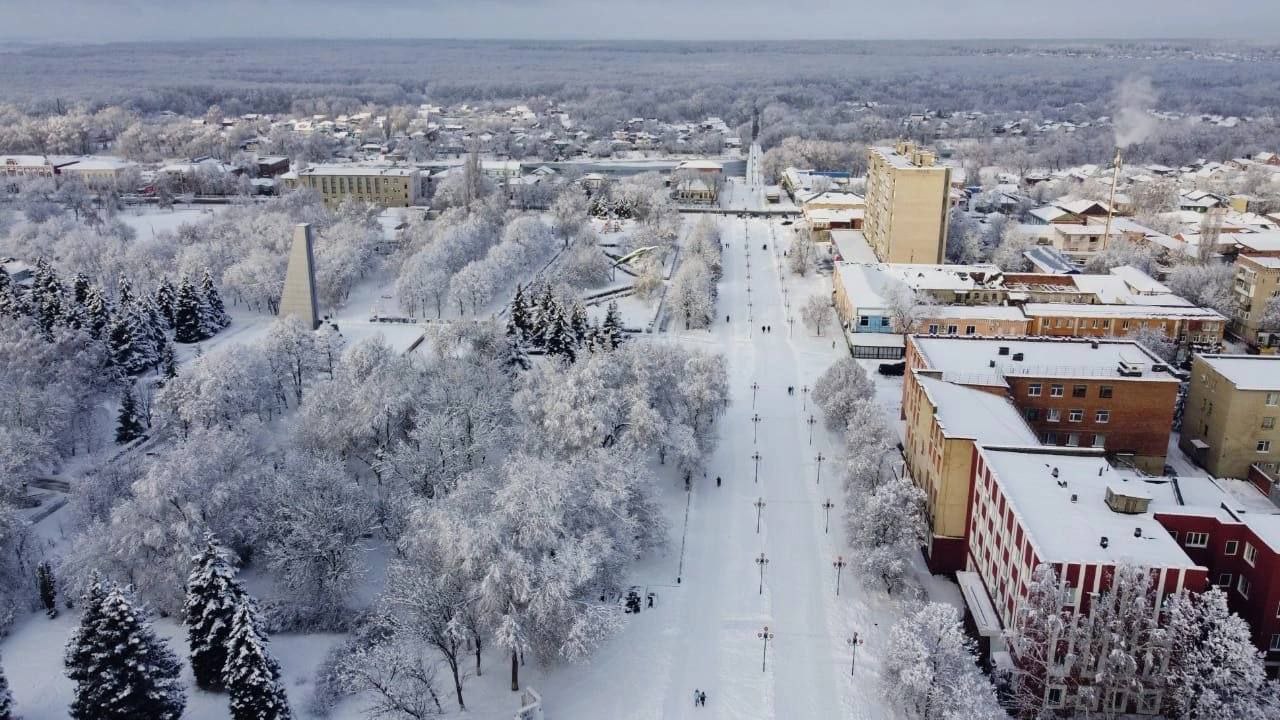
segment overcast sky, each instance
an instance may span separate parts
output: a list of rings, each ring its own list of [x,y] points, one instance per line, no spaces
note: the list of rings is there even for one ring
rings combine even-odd
[[[229,37],[353,37],[590,39],[1013,38],[1099,38],[1220,37],[1272,40],[1280,39],[1280,0],[806,0],[799,2],[767,0],[0,0],[0,39],[81,42]]]

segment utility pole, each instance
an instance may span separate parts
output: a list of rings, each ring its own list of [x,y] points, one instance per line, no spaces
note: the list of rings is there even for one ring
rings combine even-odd
[[[833,562],[833,566],[836,570],[836,596],[840,595],[840,584],[842,570],[848,563],[844,561],[842,556],[838,556],[836,561]]]
[[[758,382],[753,382],[751,386],[753,393],[753,411],[756,405],[756,400],[759,386]]]
[[[758,475],[759,463],[762,457],[758,451],[755,451],[751,456],[754,462],[754,482],[758,484]]]
[[[817,469],[816,478],[816,484],[820,484],[820,476],[821,466],[823,461],[825,457],[820,451],[816,456]]]
[[[813,439],[813,427],[817,422],[813,415],[810,415],[806,422],[809,426],[809,444],[812,445]]]
[[[761,496],[757,501],[753,503],[757,510],[757,522],[756,531],[758,535],[760,532],[762,508],[767,504]]]
[[[763,630],[757,633],[757,637],[762,639],[763,643],[762,654],[762,672],[766,672],[767,650],[769,640],[774,639],[774,634],[770,631],[768,626],[766,625]]]
[[[824,510],[824,534],[829,534],[829,511],[835,506],[828,497],[825,502],[821,506]]]
[[[859,638],[859,634],[855,631],[852,637],[848,638],[846,642],[851,648],[851,675],[856,675],[856,650],[858,645],[862,644],[863,641]]]
[[[751,419],[753,423],[753,444],[756,444],[758,440],[758,425],[762,419],[758,414],[754,414]]]
[[[758,565],[759,569],[760,577],[758,590],[758,594],[762,595],[763,589],[763,577],[765,568],[769,562],[764,553],[762,551],[759,556],[753,561]]]

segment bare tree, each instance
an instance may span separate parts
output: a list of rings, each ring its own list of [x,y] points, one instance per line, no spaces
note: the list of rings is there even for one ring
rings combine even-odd
[[[821,294],[815,294],[810,297],[801,309],[801,316],[804,321],[813,325],[816,333],[820,337],[823,325],[829,322],[834,312],[829,299]]]

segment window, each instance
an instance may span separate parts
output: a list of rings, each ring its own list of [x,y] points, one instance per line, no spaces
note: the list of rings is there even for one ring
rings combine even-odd
[[[1083,418],[1083,409],[1071,409],[1069,412],[1069,422],[1081,422]]]
[[[1280,651],[1280,633],[1271,635],[1269,647],[1270,651]]]
[[[1039,419],[1039,410],[1035,408],[1029,408],[1024,411],[1027,421],[1035,421]]]
[[[1032,383],[1028,385],[1028,396],[1036,397],[1041,395],[1041,383]]]
[[[938,324],[930,324],[928,327],[928,334],[932,335],[936,335],[938,332]]]
[[[1060,384],[1053,384],[1050,388],[1050,397],[1063,397],[1064,393],[1064,386]]]
[[[1044,434],[1044,444],[1049,445],[1057,445],[1057,436],[1056,432],[1049,431]]]
[[[1169,534],[1171,538],[1175,541],[1177,541],[1178,537],[1178,532],[1176,531],[1169,531]]]
[[[1099,387],[1099,398],[1112,398],[1113,394],[1113,387],[1104,385]]]
[[[1230,573],[1221,573],[1218,577],[1217,586],[1224,588],[1228,588],[1231,586],[1232,574]]]
[[[1065,686],[1049,686],[1046,698],[1046,706],[1052,708],[1060,708],[1064,706]],[[1275,639],[1280,636],[1273,636],[1273,646],[1275,643]]]
[[[1264,453],[1269,452],[1271,448],[1271,444],[1270,440],[1261,440],[1256,442],[1256,451],[1260,453]]]
[[[1110,414],[1109,410],[1098,410],[1095,415],[1095,421],[1098,423],[1104,424],[1109,422]]]
[[[867,316],[859,316],[859,325],[865,327],[870,326],[870,318]]]
[[[1072,432],[1068,434],[1066,444],[1071,447],[1075,447],[1079,446],[1080,437],[1079,433]]]
[[[1251,566],[1255,566],[1257,558],[1257,549],[1250,543],[1246,541],[1243,556],[1245,561]]]
[[[1209,535],[1203,532],[1187,532],[1184,543],[1186,547],[1197,548],[1202,548],[1207,546]]]
[[[1275,406],[1280,405],[1280,392],[1268,392],[1266,396],[1265,403],[1268,406]]]
[[[1093,442],[1093,448],[1105,448],[1105,435],[1100,433],[1094,435]]]
[[[1046,420],[1049,422],[1060,422],[1060,410],[1055,408],[1051,408],[1046,410]]]
[[[947,325],[947,335],[955,335],[957,332],[957,325]]]
[[[1233,556],[1237,554],[1238,550],[1238,541],[1230,540],[1225,543],[1224,548],[1224,554],[1228,556]]]
[[[976,327],[973,325],[967,325],[965,329],[965,335],[974,335],[976,332]]]
[[[1251,584],[1247,577],[1243,574],[1242,574],[1237,577],[1236,588],[1241,596],[1247,599],[1251,588]]]
[[[881,327],[890,327],[890,317],[881,317],[879,323]]]
[[[1275,427],[1275,417],[1263,417],[1261,427],[1264,429],[1270,429]]]
[[[1078,398],[1082,398],[1086,397],[1087,393],[1087,385],[1073,385],[1072,393],[1072,397]]]

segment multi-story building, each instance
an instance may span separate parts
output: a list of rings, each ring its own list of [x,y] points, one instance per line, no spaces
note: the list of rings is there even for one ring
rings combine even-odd
[[[907,470],[912,479],[926,493],[926,509],[931,536],[924,550],[929,569],[935,573],[952,573],[963,569],[965,564],[965,541],[971,493],[970,486],[972,467],[979,444],[1039,446],[1038,438],[1026,423],[1020,411],[1008,399],[998,395],[942,380],[937,371],[915,370],[914,391],[904,399],[903,414],[906,419],[904,453]]]
[[[288,173],[281,177],[288,187],[308,187],[320,193],[327,206],[335,207],[347,198],[385,207],[406,207],[418,204],[422,198],[420,172],[414,168],[398,166],[351,165],[319,165],[294,173]]]
[[[881,261],[901,263],[943,263],[950,202],[950,168],[938,164],[934,153],[917,148],[911,142],[901,142],[893,147],[872,147],[869,152],[864,229],[867,240]]]
[[[1226,355],[1195,355],[1192,361],[1191,376],[1184,408],[1180,445],[1185,452],[1213,475],[1220,477],[1247,478],[1253,464],[1268,473],[1275,472],[1280,461],[1280,356]]]
[[[916,391],[916,370],[938,370],[942,380],[975,388],[1007,397],[1021,412],[1043,445],[1091,448],[1103,449],[1108,456],[1150,472],[1162,472],[1180,383],[1162,360],[1130,340],[1054,340],[1042,338],[1013,339],[911,335],[907,337],[905,352],[907,373],[904,379],[903,406]]]
[[[1235,260],[1236,274],[1233,289],[1236,303],[1230,327],[1233,333],[1252,347],[1269,350],[1280,345],[1280,333],[1261,330],[1262,320],[1268,302],[1280,295],[1280,257],[1241,254]]]
[[[117,187],[127,170],[136,167],[134,163],[119,158],[100,156],[86,156],[64,165],[59,168],[61,176],[78,179],[87,187],[97,189],[111,189]]]
[[[1171,340],[1189,345],[1194,349],[1213,350],[1220,349],[1228,319],[1214,310],[1192,306],[1110,305],[1047,303],[1029,303],[1021,307],[1029,321],[1029,333],[1036,336],[1055,337],[1123,337],[1144,328],[1158,330]]]

